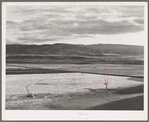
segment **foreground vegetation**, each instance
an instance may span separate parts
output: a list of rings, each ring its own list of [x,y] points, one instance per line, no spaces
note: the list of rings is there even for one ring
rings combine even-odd
[[[82,93],[64,94],[60,95],[48,94],[35,94],[36,97],[34,99],[32,98],[27,98],[27,97],[23,95],[17,96],[17,95],[12,99],[11,99],[7,97],[6,102],[6,110],[143,110],[143,93],[141,90],[136,92],[130,89],[123,89],[124,94],[122,93],[120,93],[120,95],[118,90],[104,90],[96,89],[91,91],[87,93]],[[142,87],[144,86],[140,86],[138,87]],[[130,92],[127,94],[125,93]],[[136,89],[135,86],[134,89]]]

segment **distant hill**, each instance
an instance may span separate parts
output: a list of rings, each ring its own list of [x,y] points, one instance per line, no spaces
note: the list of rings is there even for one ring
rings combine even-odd
[[[142,46],[126,45],[112,44],[98,44],[96,45],[89,45],[89,47],[93,49],[106,51],[106,53],[118,54],[125,55],[144,55],[144,47]]]
[[[6,53],[7,55],[16,54],[40,54],[63,55],[88,55],[95,56],[93,55],[99,56],[107,53],[108,54],[112,54],[129,55],[143,55],[144,53],[144,47],[142,46],[125,45],[111,44],[100,44],[88,45],[84,45],[66,44],[62,44],[44,45],[19,45],[15,44],[17,45],[6,45]]]

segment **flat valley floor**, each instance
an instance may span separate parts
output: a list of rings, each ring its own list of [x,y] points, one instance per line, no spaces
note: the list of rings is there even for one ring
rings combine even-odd
[[[6,92],[5,90],[6,97],[5,106],[6,110],[143,110],[144,96],[144,84],[143,71],[144,65],[119,64],[19,64],[7,63],[6,69],[7,67],[6,84]],[[27,93],[26,86],[30,85],[28,88],[30,93],[34,95],[34,97],[27,97]],[[105,82],[108,82],[107,89],[106,88]]]

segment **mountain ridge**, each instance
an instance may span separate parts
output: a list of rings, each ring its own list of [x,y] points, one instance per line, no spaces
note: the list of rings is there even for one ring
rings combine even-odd
[[[52,54],[69,55],[99,55],[99,56],[103,54],[104,53],[112,54],[129,55],[143,55],[144,53],[144,47],[142,46],[130,45],[112,44],[95,44],[91,45],[75,44],[57,43],[56,44],[52,44],[36,45],[23,45],[17,44],[9,45],[7,43],[6,48],[6,54]]]

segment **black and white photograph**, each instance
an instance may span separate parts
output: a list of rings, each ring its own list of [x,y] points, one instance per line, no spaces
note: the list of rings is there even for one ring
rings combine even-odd
[[[119,119],[130,120],[146,120],[148,115],[147,113],[148,83],[147,75],[148,59],[147,18],[148,10],[146,2],[61,2],[7,2],[2,4],[2,38],[2,54],[3,58],[2,62],[3,66],[2,73],[2,100],[3,104],[2,108],[3,112],[3,119],[8,120],[66,120],[97,120],[115,120]]]

